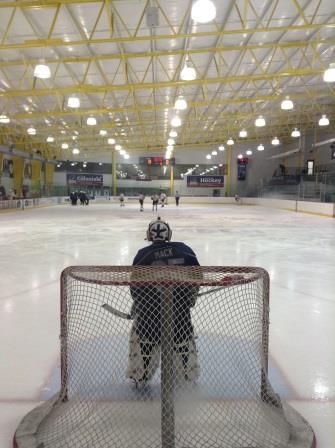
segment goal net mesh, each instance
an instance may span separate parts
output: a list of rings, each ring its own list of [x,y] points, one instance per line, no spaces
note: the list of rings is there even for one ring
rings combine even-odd
[[[18,447],[59,448],[105,448],[109,447],[126,448],[183,448],[210,447],[233,448],[312,447],[314,442],[313,432],[307,423],[273,391],[268,379],[269,276],[262,268],[228,267],[84,267],[68,267],[61,276],[61,392],[27,415],[16,432],[14,445]]]

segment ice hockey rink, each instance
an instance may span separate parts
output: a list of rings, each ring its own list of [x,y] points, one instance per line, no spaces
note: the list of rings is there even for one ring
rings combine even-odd
[[[1,269],[0,310],[1,315],[0,338],[0,448],[11,448],[13,434],[21,418],[31,409],[56,392],[59,382],[59,278],[62,270],[69,265],[130,265],[139,248],[147,244],[144,238],[148,222],[159,215],[168,221],[173,231],[172,241],[183,241],[194,249],[201,265],[261,266],[268,271],[271,279],[270,302],[270,379],[276,391],[307,419],[315,431],[318,448],[335,448],[335,301],[334,297],[335,285],[335,219],[254,206],[220,205],[185,205],[182,198],[179,209],[173,203],[154,213],[147,201],[144,212],[140,213],[137,203],[128,204],[122,209],[116,204],[93,204],[87,207],[65,205],[0,213]]]

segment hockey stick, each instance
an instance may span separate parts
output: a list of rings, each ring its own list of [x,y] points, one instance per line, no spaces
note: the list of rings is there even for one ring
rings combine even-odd
[[[130,320],[134,318],[130,315],[132,314],[127,314],[120,311],[110,305],[106,303],[101,306],[105,309],[105,310],[114,315],[123,319]],[[213,288],[207,291],[205,291],[197,295],[197,297],[199,297],[212,293],[214,293],[221,290],[233,285],[233,283],[227,283],[227,284],[218,288]]]
[[[132,320],[133,319],[130,314],[127,314],[122,312],[118,310],[106,303],[102,305],[102,309],[103,308],[110,313],[114,315],[123,319],[130,320]]]

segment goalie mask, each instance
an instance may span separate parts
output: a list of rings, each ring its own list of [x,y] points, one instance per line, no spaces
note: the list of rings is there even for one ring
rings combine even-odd
[[[161,221],[160,217],[158,217],[157,220],[151,222],[148,227],[147,234],[147,239],[148,241],[157,242],[161,242],[170,241],[172,234],[172,232],[169,226],[169,224],[164,221]]]

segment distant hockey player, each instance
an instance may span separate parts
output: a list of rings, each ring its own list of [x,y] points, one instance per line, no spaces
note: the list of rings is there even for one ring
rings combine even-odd
[[[157,194],[156,193],[151,197],[152,203],[152,211],[156,210],[157,212],[158,201],[159,203],[159,198]]]
[[[119,197],[120,205],[120,207],[124,207],[125,205],[124,201],[125,202],[124,194],[122,192]]]
[[[71,192],[70,195],[71,204],[73,205],[77,205],[78,196],[76,192]]]
[[[141,192],[139,195],[140,211],[143,212],[144,210],[144,201],[145,197]]]
[[[131,295],[133,300],[132,315],[134,322],[130,333],[129,358],[127,376],[135,381],[137,385],[141,385],[152,378],[159,365],[161,336],[161,306],[162,294],[161,287],[131,286]],[[176,371],[179,379],[189,381],[196,380],[199,375],[198,361],[190,310],[195,305],[199,287],[189,286],[176,286],[173,292],[174,334],[174,350],[176,358]],[[140,249],[134,259],[133,265],[158,266],[173,266],[177,265],[188,266],[200,266],[194,251],[182,242],[170,242],[172,231],[167,223],[159,218],[149,224],[147,231],[147,240],[153,242],[151,246]]]
[[[177,191],[176,190],[175,197],[176,206],[179,206],[180,195],[181,194]]]
[[[163,208],[166,202],[166,195],[163,191],[160,195],[161,208],[162,206]]]
[[[239,195],[237,194],[235,194],[235,202],[236,204],[240,204],[241,199]]]

